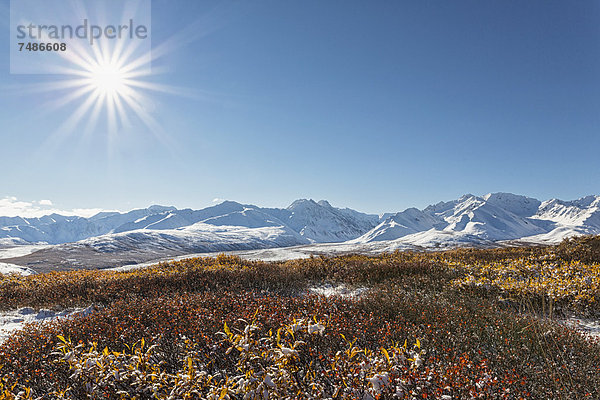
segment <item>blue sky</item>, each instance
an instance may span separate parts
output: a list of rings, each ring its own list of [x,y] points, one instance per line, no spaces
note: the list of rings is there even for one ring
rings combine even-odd
[[[593,1],[274,1],[230,2],[152,0],[152,44],[170,43],[168,53],[154,61],[150,82],[180,88],[178,95],[148,92],[147,110],[165,130],[162,141],[138,120],[110,137],[102,117],[83,135],[79,129],[51,146],[47,140],[76,109],[71,105],[48,111],[57,93],[28,93],[18,88],[55,81],[60,76],[11,75],[8,51],[0,53],[0,153],[4,164],[0,194],[29,202],[47,199],[62,209],[84,208],[129,209],[155,203],[196,208],[207,206],[216,198],[268,206],[286,206],[297,198],[328,199],[332,204],[370,212],[396,211],[455,198],[463,194],[508,191],[545,199],[553,197],[571,199],[600,192],[600,3]],[[3,0],[0,15],[3,20],[0,42],[9,49],[9,2]]]

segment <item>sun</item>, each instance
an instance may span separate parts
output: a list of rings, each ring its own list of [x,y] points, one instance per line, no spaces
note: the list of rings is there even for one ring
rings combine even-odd
[[[132,58],[131,52],[127,48],[98,45],[92,52],[83,48],[74,48],[72,53],[65,55],[73,65],[64,72],[68,77],[48,89],[67,89],[62,97],[55,100],[57,105],[63,106],[69,103],[78,103],[77,107],[58,129],[62,138],[75,131],[83,124],[83,128],[86,132],[94,129],[101,115],[105,115],[108,126],[107,133],[114,136],[124,127],[130,126],[133,118],[138,118],[155,136],[163,136],[163,129],[150,111],[149,92],[166,92],[176,94],[170,87],[150,82],[144,79],[153,75],[148,66],[149,54],[144,54]]]
[[[38,92],[57,92],[46,105],[49,110],[73,106],[69,116],[62,121],[49,140],[56,143],[62,142],[77,132],[87,140],[92,133],[99,132],[106,135],[111,147],[117,142],[115,138],[131,133],[150,133],[163,144],[171,143],[169,135],[157,118],[160,101],[158,95],[181,96],[196,96],[189,88],[181,88],[161,83],[157,77],[166,70],[151,68],[152,61],[165,56],[171,51],[167,45],[173,42],[169,39],[164,44],[152,49],[146,49],[137,42],[100,40],[94,42],[94,46],[88,46],[75,41],[69,44],[69,51],[56,53],[62,60],[55,67],[54,71],[63,77],[43,85],[37,84],[32,90]],[[53,43],[53,39],[47,38],[44,42]]]
[[[117,65],[113,63],[103,63],[91,68],[88,72],[88,83],[99,95],[112,97],[117,96],[122,96],[127,88],[127,79],[125,71]]]

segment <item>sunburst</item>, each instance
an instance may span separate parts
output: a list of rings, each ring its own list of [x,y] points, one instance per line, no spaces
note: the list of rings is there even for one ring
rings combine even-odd
[[[103,40],[91,46],[75,41],[69,43],[67,52],[55,53],[60,59],[52,70],[53,82],[37,83],[30,88],[34,92],[53,92],[52,100],[45,107],[46,112],[59,109],[69,109],[69,115],[49,138],[49,145],[56,145],[64,141],[74,132],[82,132],[87,135],[97,130],[99,126],[106,126],[106,134],[110,142],[132,124],[136,119],[141,122],[148,132],[165,144],[170,141],[153,113],[152,92],[161,92],[173,95],[184,94],[177,87],[155,83],[156,71],[151,70],[152,51],[141,52],[136,41]],[[39,42],[58,43],[50,38],[42,38]]]
[[[52,75],[28,86],[19,85],[18,93],[48,92],[52,94],[51,98],[39,111],[40,116],[54,114],[59,110],[66,111],[67,116],[47,139],[43,146],[44,151],[59,147],[76,132],[83,138],[88,138],[93,134],[106,134],[110,147],[115,145],[117,136],[149,134],[171,149],[176,146],[172,138],[161,125],[157,116],[161,106],[159,94],[212,102],[219,95],[196,89],[178,87],[157,82],[163,70],[150,66],[155,61],[164,58],[173,51],[204,36],[216,28],[214,22],[222,17],[207,15],[184,27],[156,47],[134,40],[98,40],[92,45],[83,41],[68,41],[68,52],[53,52],[56,63],[49,62],[44,66]],[[123,16],[136,15],[136,2],[125,1]],[[38,39],[40,43],[60,44],[60,40],[45,37]],[[82,6],[77,19],[93,18]]]
[[[71,116],[63,125],[63,130],[71,130],[78,126],[85,121],[90,129],[95,124],[101,113],[106,115],[109,133],[113,134],[121,127],[128,124],[130,117],[136,117],[157,136],[161,136],[161,128],[156,120],[147,110],[146,104],[148,100],[149,91],[161,91],[176,92],[175,88],[144,81],[143,79],[152,75],[149,64],[151,59],[150,53],[142,55],[132,59],[133,49],[124,49],[120,46],[111,47],[106,43],[102,48],[100,43],[92,52],[80,47],[75,47],[72,53],[66,55],[73,66],[62,71],[67,77],[56,85],[57,90],[68,89],[62,98],[58,100],[57,105],[64,105],[74,102],[80,102],[79,106]]]

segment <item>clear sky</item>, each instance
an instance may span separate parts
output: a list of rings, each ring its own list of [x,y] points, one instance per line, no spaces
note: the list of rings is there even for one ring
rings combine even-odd
[[[152,0],[152,46],[169,50],[152,62],[154,74],[145,80],[177,89],[170,93],[148,91],[144,108],[162,128],[162,139],[132,114],[132,123],[111,133],[103,117],[52,142],[78,104],[51,107],[59,93],[20,89],[54,82],[61,76],[10,75],[9,51],[0,52],[0,153],[4,170],[0,176],[0,198],[11,196],[26,202],[49,200],[60,209],[95,208],[124,210],[156,203],[195,208],[209,206],[215,197],[266,206],[286,206],[297,198],[327,199],[334,205],[370,212],[396,211],[456,198],[465,193],[481,194],[504,191],[544,198],[572,199],[600,192],[600,1],[333,1],[220,1]],[[1,0],[0,48],[9,48],[9,2]]]

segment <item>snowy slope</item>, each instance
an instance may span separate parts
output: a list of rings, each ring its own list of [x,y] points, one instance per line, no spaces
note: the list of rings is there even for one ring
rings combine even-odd
[[[600,196],[589,196],[572,201],[563,201],[556,199],[549,200],[542,203],[536,213],[532,218],[533,221],[538,221],[552,224],[546,233],[538,235],[522,238],[522,241],[534,243],[557,243],[566,238],[578,235],[596,235],[600,234]]]
[[[481,197],[488,203],[521,217],[531,217],[537,212],[541,204],[539,200],[525,196],[508,193],[490,193]]]
[[[575,236],[588,235],[600,235],[600,229],[585,227],[561,226],[557,226],[557,227],[546,233],[519,238],[517,242],[536,244],[555,244],[559,243],[565,239]]]
[[[313,200],[302,199],[294,202],[286,209],[269,209],[267,211],[276,217],[292,229],[312,242],[322,243],[347,241],[356,238],[376,226],[380,218],[376,215],[365,214],[349,209],[340,209],[332,207],[328,202],[323,200],[316,202]]]
[[[220,225],[241,226],[251,228],[255,228],[273,226],[284,226],[285,224],[276,217],[271,215],[260,209],[250,206],[246,206],[241,210],[205,219],[202,222],[213,225],[222,226]]]
[[[0,250],[6,248],[17,246],[27,245],[30,243],[20,238],[0,238]]]
[[[83,247],[90,248],[102,253],[122,252],[131,250],[161,253],[166,251],[175,254],[190,252],[207,252],[284,247],[309,243],[295,232],[283,226],[255,228],[248,228],[236,226],[218,226],[202,223],[198,223],[190,226],[176,229],[154,230],[144,229],[121,233],[104,235],[75,243],[61,245],[62,248],[70,248]]]
[[[366,243],[374,241],[379,241],[394,240],[415,233],[430,230],[444,222],[439,218],[414,208],[409,209],[391,216],[384,221],[372,230],[352,241],[356,243]]]
[[[460,232],[487,240],[503,240],[514,239],[544,233],[544,229],[531,222],[526,218],[517,215],[523,211],[511,209],[511,207],[504,208],[486,200],[484,197],[479,197],[471,195],[466,195],[452,203],[453,207],[438,213],[432,210],[434,215],[441,217],[448,225],[442,229],[446,231]]]
[[[479,247],[493,247],[495,242],[478,236],[462,232],[458,232],[432,229],[427,231],[411,234],[398,239],[384,242],[385,246],[381,251],[389,252],[400,250],[413,249],[417,248],[442,250],[460,247],[476,246]]]
[[[0,261],[0,274],[14,274],[26,276],[34,273],[34,271],[26,267],[19,266],[14,264],[2,263]]]
[[[556,199],[549,200],[542,203],[533,218],[541,220],[546,220],[551,221],[563,226],[582,226],[584,225],[589,227],[600,228],[600,196],[589,196],[573,201],[563,201]]]

